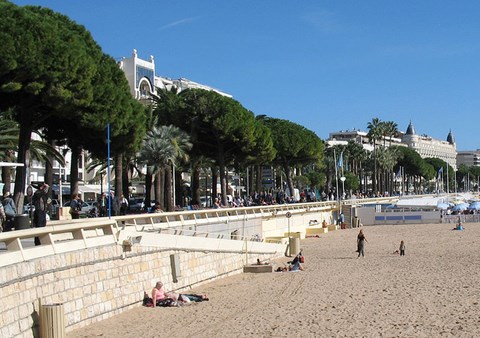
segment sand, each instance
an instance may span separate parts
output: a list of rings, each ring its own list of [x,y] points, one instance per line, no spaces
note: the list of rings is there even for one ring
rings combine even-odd
[[[303,272],[242,274],[205,284],[193,292],[209,294],[210,301],[177,308],[153,308],[139,307],[103,321],[69,333],[68,337],[437,337],[480,337],[480,224],[467,224],[465,231],[452,231],[453,224],[376,226],[363,228],[368,242],[365,249],[366,257],[358,259],[355,252],[358,229],[339,230],[313,238],[303,239],[301,243],[306,259]],[[403,258],[393,253],[404,239],[406,246],[406,254]],[[276,267],[289,259],[286,258],[273,263]]]

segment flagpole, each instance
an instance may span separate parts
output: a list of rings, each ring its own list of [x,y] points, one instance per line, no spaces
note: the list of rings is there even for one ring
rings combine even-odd
[[[447,171],[446,169],[447,173],[447,197],[449,194],[449,167],[447,163]]]
[[[404,184],[405,174],[405,170],[403,166],[401,166],[401,195],[404,195]]]
[[[334,161],[335,171],[336,189],[336,195],[337,203],[339,200],[339,195],[338,178],[338,171],[337,167],[336,152],[334,147]]]
[[[343,151],[342,151],[340,156],[339,163],[341,167],[341,175],[340,179],[342,182],[342,200],[345,199],[346,194],[345,193],[345,188],[344,184],[345,178],[344,174],[343,157]]]

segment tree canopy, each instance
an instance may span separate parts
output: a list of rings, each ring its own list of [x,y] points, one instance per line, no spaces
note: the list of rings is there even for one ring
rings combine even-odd
[[[143,113],[133,101],[124,75],[118,68],[114,60],[105,55],[86,29],[65,16],[46,8],[30,6],[20,7],[5,1],[0,1],[0,88],[0,110],[15,109],[15,118],[20,125],[18,155],[18,162],[26,163],[27,167],[30,160],[28,156],[32,131],[43,129],[43,133],[50,139],[69,141],[72,146],[84,146],[93,151],[98,149],[99,139],[106,140],[105,121],[113,123],[118,128],[112,128],[113,136],[129,135],[130,141],[115,142],[123,149],[128,145],[135,144],[139,145],[143,136],[141,132],[137,138],[137,123]],[[25,174],[27,168],[17,170],[15,191],[17,204],[24,190]]]
[[[274,118],[266,117],[260,120],[271,130],[274,147],[276,151],[276,156],[273,162],[282,166],[286,176],[288,186],[291,194],[293,193],[294,189],[292,178],[292,169],[296,166],[303,166],[307,164],[317,164],[321,166],[323,157],[324,147],[323,143],[319,137],[313,132],[302,126],[286,120]]]

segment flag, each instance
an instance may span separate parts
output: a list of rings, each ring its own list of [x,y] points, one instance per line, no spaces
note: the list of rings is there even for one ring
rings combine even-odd
[[[399,166],[399,169],[395,176],[395,178],[401,178],[402,174],[402,166]]]
[[[343,152],[341,152],[337,165],[338,168],[342,168],[343,166]]]
[[[443,173],[443,167],[441,167],[438,171],[438,179],[441,179],[441,177]]]

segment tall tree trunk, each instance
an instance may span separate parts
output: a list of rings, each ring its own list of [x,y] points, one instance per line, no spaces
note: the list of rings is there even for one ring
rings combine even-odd
[[[228,206],[227,191],[227,180],[226,169],[224,161],[222,160],[219,165],[220,186],[221,192],[222,205],[227,206]]]
[[[185,207],[186,206],[184,202],[185,192],[184,194],[182,175],[182,171],[177,167],[174,174],[175,176],[175,185],[174,190],[175,188],[175,202],[174,200],[175,205],[179,205],[183,207]]]
[[[166,201],[167,211],[174,211],[173,191],[172,186],[173,186],[172,173],[172,169],[170,164],[166,164],[168,165],[165,168],[165,191]]]
[[[260,192],[263,190],[262,181],[262,165],[258,165],[256,166],[255,167],[255,178],[251,180],[254,181],[255,181],[255,192]]]
[[[157,171],[154,176],[153,186],[154,192],[154,200],[159,203],[163,211],[164,209],[165,211],[165,207],[163,202],[164,200],[161,187],[162,185],[162,175],[161,171]]]
[[[19,138],[17,159],[17,163],[23,163],[25,167],[17,167],[15,178],[14,199],[17,210],[17,214],[23,214],[24,194],[27,176],[27,170],[29,173],[30,161],[30,148],[32,128],[32,117],[31,113],[22,111],[20,114],[21,117],[20,122]]]
[[[163,210],[166,210],[165,198],[165,182],[164,178],[165,172],[164,168],[161,168],[155,175],[154,187],[155,191],[154,190],[155,196],[155,200],[159,203]]]
[[[82,150],[80,146],[76,145],[72,145],[70,146],[71,150],[71,154],[70,179],[71,200],[73,200],[74,196],[78,195],[79,192],[78,187],[79,179],[78,162],[80,157],[81,151]]]
[[[147,168],[147,172],[145,176],[145,207],[150,205],[151,203],[151,199],[152,185],[153,177],[151,172]]]
[[[198,162],[195,162],[192,167],[191,188],[191,199],[192,197],[191,204],[194,205],[200,205],[201,190],[200,189],[200,169],[198,165]],[[207,185],[205,185],[205,189],[207,189]],[[206,172],[205,175],[207,176]]]
[[[52,187],[53,185],[53,163],[54,159],[52,155],[51,154],[45,164],[45,182]],[[49,189],[48,196],[53,199],[53,188]],[[51,140],[50,139],[49,143],[51,146],[55,146],[55,142]],[[60,172],[59,175],[60,177]]]
[[[115,166],[115,196],[119,198],[122,193],[123,183],[123,153],[122,155],[121,153],[114,156]]]
[[[218,176],[218,172],[216,167],[212,167],[211,170],[211,174],[212,180],[211,184],[212,198],[212,202],[218,195],[217,186]]]
[[[293,200],[295,198],[293,181],[292,177],[292,173],[291,169],[288,165],[284,165],[284,169],[286,177],[287,183],[288,188],[289,188],[290,196]]]
[[[130,182],[129,177],[128,162],[124,167],[122,171],[122,191],[124,195],[126,198],[130,198],[130,193],[129,188]]]

